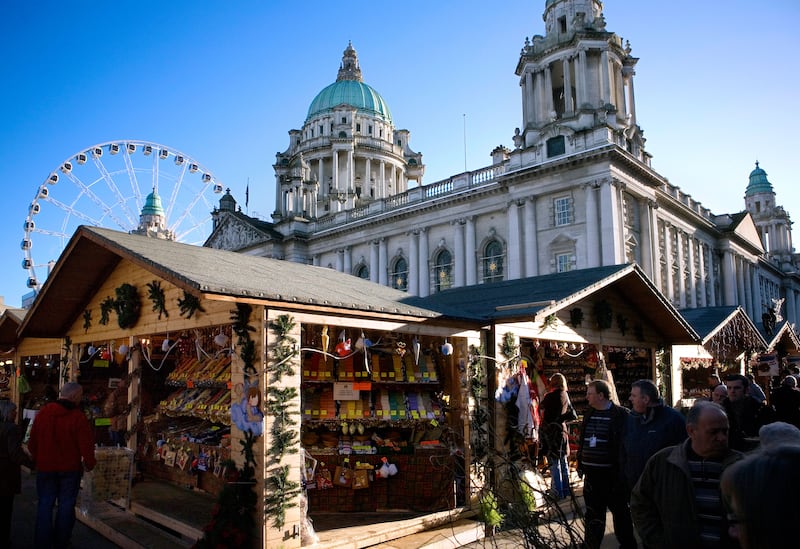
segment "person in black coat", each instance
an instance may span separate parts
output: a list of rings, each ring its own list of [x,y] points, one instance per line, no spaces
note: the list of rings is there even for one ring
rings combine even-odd
[[[22,431],[16,423],[16,406],[11,400],[0,400],[0,547],[11,547],[10,536],[14,497],[21,492],[21,465],[31,466],[33,462],[22,446]]]
[[[775,420],[791,424],[800,428],[800,390],[797,389],[797,381],[794,376],[788,375],[782,381],[781,386],[774,390],[771,395],[770,402],[775,411]]]

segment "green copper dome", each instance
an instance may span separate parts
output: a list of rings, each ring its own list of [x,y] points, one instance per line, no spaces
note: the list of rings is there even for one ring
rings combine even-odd
[[[391,123],[391,114],[388,107],[380,94],[367,84],[352,80],[340,80],[326,87],[313,99],[308,111],[307,120],[319,114],[331,111],[335,107],[342,104],[349,105],[357,109],[383,118]]]
[[[774,193],[773,188],[767,178],[767,173],[759,167],[759,163],[756,161],[756,168],[749,174],[749,183],[746,190],[745,196],[750,196],[763,193]]]
[[[164,216],[165,214],[164,209],[163,209],[160,196],[153,190],[146,198],[145,204],[142,210],[141,215],[157,215]]]
[[[343,104],[351,106],[360,111],[382,118],[391,124],[391,114],[387,105],[379,93],[363,82],[356,51],[349,43],[343,55],[336,82],[328,86],[318,93],[310,105],[306,121],[322,113],[330,112],[334,108]]]

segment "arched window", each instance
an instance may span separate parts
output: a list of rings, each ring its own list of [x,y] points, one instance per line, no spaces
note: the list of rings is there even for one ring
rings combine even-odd
[[[402,256],[394,262],[391,272],[391,287],[404,291],[408,291],[408,265],[406,260]]]
[[[436,256],[433,275],[434,275],[433,287],[435,292],[438,292],[452,287],[452,275],[453,265],[451,252],[443,248]]]
[[[355,275],[362,279],[369,280],[370,278],[369,268],[367,265],[363,264],[356,268]]]
[[[489,282],[502,281],[504,273],[503,265],[504,259],[503,246],[496,240],[492,240],[484,247],[483,268],[483,282],[487,283]]]

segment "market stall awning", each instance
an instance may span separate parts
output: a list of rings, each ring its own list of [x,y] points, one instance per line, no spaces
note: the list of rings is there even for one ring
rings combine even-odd
[[[19,332],[23,337],[60,337],[83,311],[86,304],[99,286],[123,259],[127,260],[184,290],[209,299],[243,299],[253,302],[284,304],[288,307],[314,307],[389,318],[427,320],[444,317],[441,312],[406,302],[408,296],[405,292],[377,284],[331,269],[174,242],[95,227],[81,226],[72,237],[21,325]]]
[[[681,313],[689,323],[700,336],[702,345],[715,359],[734,358],[746,351],[755,352],[761,351],[767,348],[767,344],[760,332],[745,311],[739,306],[722,306],[720,307],[708,307],[682,310]]]
[[[664,297],[636,264],[618,265],[572,271],[446,290],[425,298],[414,298],[411,302],[443,312],[463,311],[462,316],[474,317],[496,322],[532,320],[540,322],[549,315],[569,307],[590,296],[614,289],[655,326],[669,343],[697,343],[700,339],[698,335],[668,300]]]
[[[785,320],[775,328],[773,337],[767,337],[767,352],[771,352],[782,346],[784,352],[795,352],[800,351],[800,339],[794,329],[794,326]]]

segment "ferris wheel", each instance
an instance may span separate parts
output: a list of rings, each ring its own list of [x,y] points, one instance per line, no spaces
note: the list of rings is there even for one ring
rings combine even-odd
[[[193,244],[202,244],[211,233],[212,196],[224,190],[211,173],[188,155],[160,144],[144,141],[124,140],[97,144],[70,156],[54,169],[37,189],[36,194],[28,208],[21,245],[24,255],[22,266],[27,273],[26,285],[36,292],[40,289],[55,262],[79,225],[91,225],[129,232],[138,228],[142,209],[151,193],[160,198],[167,227],[175,240]]]

